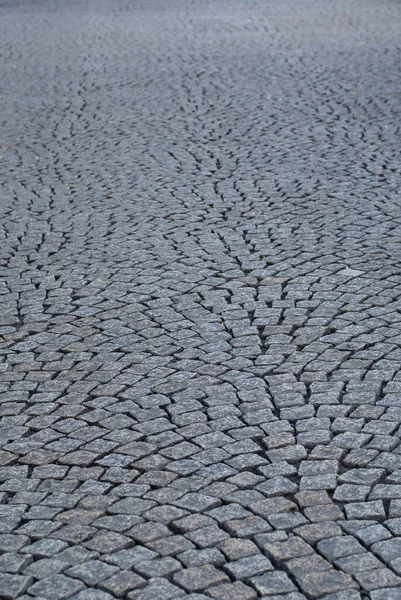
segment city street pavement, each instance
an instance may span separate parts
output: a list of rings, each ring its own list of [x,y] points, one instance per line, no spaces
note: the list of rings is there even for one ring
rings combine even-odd
[[[395,0],[0,0],[0,413],[0,598],[6,600],[173,600],[401,600],[401,3]]]

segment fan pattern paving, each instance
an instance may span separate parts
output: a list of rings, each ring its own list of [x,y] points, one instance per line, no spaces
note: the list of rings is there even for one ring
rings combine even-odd
[[[400,110],[401,6],[397,0],[27,0],[0,0],[1,131],[0,136],[0,287],[0,597],[23,600],[166,600],[186,597],[191,600],[401,600],[401,237]]]

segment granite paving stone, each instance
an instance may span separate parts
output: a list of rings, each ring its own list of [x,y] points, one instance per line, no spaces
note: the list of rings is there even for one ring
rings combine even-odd
[[[133,572],[126,570],[121,570],[99,584],[101,588],[111,593],[114,597],[121,598],[125,596],[130,591],[137,588],[145,587],[146,583],[146,580]]]
[[[84,584],[80,581],[63,575],[50,575],[36,582],[35,584],[28,588],[28,592],[35,597],[42,598],[46,600],[63,600],[71,596],[84,588]]]
[[[323,597],[327,593],[356,588],[358,587],[357,583],[353,580],[351,576],[335,570],[333,568],[322,572],[311,572],[313,573],[304,572],[295,576],[297,582],[308,597],[313,599]]]
[[[18,575],[14,575],[5,573],[0,576],[0,581],[2,593],[3,597],[7,600],[16,598],[25,592],[29,585],[33,582],[33,578],[28,576]]]
[[[372,592],[371,595],[371,599],[374,600],[399,600],[401,597],[401,589],[391,588],[382,588],[381,590],[377,590]]]
[[[229,578],[222,572],[210,565],[206,565],[201,567],[191,567],[178,572],[174,576],[174,581],[186,590],[190,592],[204,590],[212,586],[223,583],[228,582]]]
[[[276,572],[267,573],[258,577],[254,577],[249,580],[250,582],[261,596],[270,596],[274,594],[281,594],[297,590],[294,584],[285,573],[276,571]]]

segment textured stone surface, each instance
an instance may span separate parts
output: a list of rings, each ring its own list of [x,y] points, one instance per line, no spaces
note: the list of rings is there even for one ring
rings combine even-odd
[[[396,600],[401,597],[401,280],[400,159],[399,126],[401,10],[394,0],[331,1],[149,0],[1,0],[0,9],[1,52],[0,143],[0,597],[33,600],[151,600],[175,598],[231,600]]]

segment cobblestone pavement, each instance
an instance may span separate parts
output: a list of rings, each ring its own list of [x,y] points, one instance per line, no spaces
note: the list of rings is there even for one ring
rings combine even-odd
[[[1,239],[0,486],[0,598],[27,600],[166,600],[184,597],[193,600],[401,600],[401,317],[400,70],[401,4],[392,0],[0,0]]]

